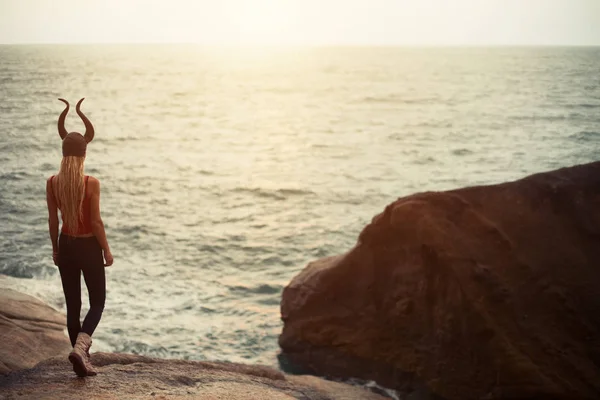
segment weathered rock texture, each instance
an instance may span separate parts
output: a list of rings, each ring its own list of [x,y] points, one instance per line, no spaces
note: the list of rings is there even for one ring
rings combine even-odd
[[[7,288],[3,288],[0,292],[0,374],[15,370],[32,367],[44,359],[61,354],[67,354],[71,347],[69,341],[64,332],[66,322],[65,316],[44,303],[32,297]]]
[[[134,355],[102,353],[94,353],[91,360],[98,370],[98,375],[93,377],[77,378],[65,357],[56,357],[42,362],[32,369],[14,372],[0,377],[0,399],[38,399],[42,400],[61,399],[131,400],[144,399],[204,399],[217,400],[254,399],[277,400],[293,399],[316,400],[336,399],[353,400],[382,400],[386,398],[357,387],[329,381],[310,376],[290,376],[266,367],[227,363],[155,359]]]
[[[342,377],[352,376],[377,380],[380,384],[409,392],[422,384],[432,393],[447,399],[476,399],[483,398],[600,399],[600,162],[535,175],[513,182],[441,192],[428,192],[401,198],[391,204],[362,231],[355,247],[345,254],[312,262],[284,289],[281,308],[284,325],[280,344],[287,358],[314,373]]]

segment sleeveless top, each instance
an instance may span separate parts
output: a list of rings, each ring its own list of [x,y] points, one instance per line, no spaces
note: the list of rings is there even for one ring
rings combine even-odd
[[[64,219],[62,225],[61,232],[66,235],[83,235],[87,234],[92,233],[91,223],[91,219],[90,200],[87,194],[87,185],[89,176],[86,175],[84,181],[84,198],[82,204],[82,218],[80,220],[76,229],[72,229],[64,223]],[[53,180],[55,176],[52,176],[50,186],[52,194],[57,204],[60,210],[60,205],[56,197],[53,192]],[[62,216],[62,209],[61,211],[61,218]]]

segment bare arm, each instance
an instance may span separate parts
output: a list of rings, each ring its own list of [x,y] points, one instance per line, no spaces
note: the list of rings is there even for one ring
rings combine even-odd
[[[103,251],[105,260],[105,265],[108,266],[112,265],[113,259],[106,236],[104,225],[100,213],[100,183],[97,179],[90,177],[88,184],[91,192],[90,195],[90,207],[92,231],[99,243]]]
[[[58,253],[59,249],[58,244],[58,234],[59,226],[58,213],[58,209],[51,185],[51,178],[47,179],[46,192],[46,196],[48,211],[48,221],[49,233],[52,243],[53,257],[55,265],[58,265]]]

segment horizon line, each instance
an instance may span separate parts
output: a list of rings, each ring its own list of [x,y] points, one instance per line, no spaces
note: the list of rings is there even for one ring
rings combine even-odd
[[[320,47],[324,48],[329,47],[352,47],[397,48],[401,47],[410,48],[420,47],[437,48],[445,48],[460,47],[464,48],[499,47],[600,47],[600,43],[595,44],[567,43],[559,43],[555,44],[543,43],[521,43],[517,44],[513,43],[442,43],[438,44],[430,43],[339,43],[209,43],[178,41],[171,42],[134,41],[130,42],[0,42],[0,46],[55,45],[72,45],[76,46],[93,45],[186,45],[202,47],[241,47],[245,48],[284,47]]]

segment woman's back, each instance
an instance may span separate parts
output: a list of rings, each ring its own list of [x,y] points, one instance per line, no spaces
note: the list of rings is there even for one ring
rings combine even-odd
[[[50,187],[58,207],[61,211],[61,215],[63,222],[61,230],[64,233],[68,235],[74,235],[78,236],[92,234],[91,211],[91,204],[90,199],[92,194],[88,181],[97,179],[86,175],[84,177],[83,192],[83,199],[81,203],[80,217],[76,228],[74,230],[67,222],[66,224],[61,205],[59,192],[61,189],[59,182],[60,178],[58,175],[54,175],[49,178],[50,182]]]

